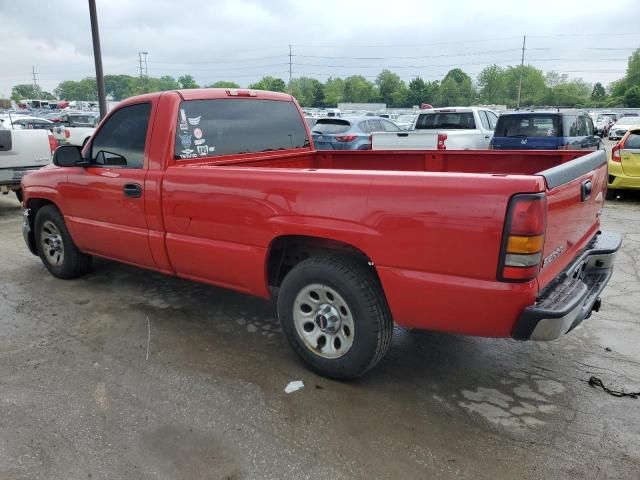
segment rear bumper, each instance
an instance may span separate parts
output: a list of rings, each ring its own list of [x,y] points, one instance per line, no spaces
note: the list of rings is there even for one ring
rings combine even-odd
[[[596,235],[586,248],[567,269],[542,291],[534,304],[525,308],[516,323],[512,336],[519,340],[553,340],[570,331],[591,315],[592,310],[598,310],[600,306],[600,295],[612,275],[615,256],[621,245],[622,238],[618,233],[602,232]]]
[[[38,170],[43,167],[37,166],[39,167],[34,166],[30,167],[24,167],[4,168],[0,169],[0,187],[6,187],[12,189],[16,189],[20,188],[22,178],[27,174]]]
[[[609,172],[608,185],[608,189],[640,189],[640,176],[632,176],[626,175],[620,162],[613,162],[610,160],[608,164],[608,174]]]

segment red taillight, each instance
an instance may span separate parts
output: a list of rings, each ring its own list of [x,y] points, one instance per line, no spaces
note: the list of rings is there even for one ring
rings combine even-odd
[[[69,129],[65,129],[64,132],[64,137],[67,139],[69,139],[71,135],[71,133]]]
[[[369,135],[368,138],[368,147],[371,151],[372,147],[373,139],[372,135]]]
[[[612,148],[611,156],[611,160],[615,162],[621,163],[621,155],[620,157],[621,143],[623,142],[621,142],[617,144]]]
[[[335,140],[339,142],[350,142],[354,141],[357,137],[356,135],[343,135],[341,136],[339,135],[335,137]]]
[[[538,274],[541,262],[546,228],[546,196],[542,194],[519,194],[512,197],[508,209],[502,243],[498,279],[506,281],[522,282],[532,280]]]
[[[49,134],[48,137],[50,148],[51,153],[52,153],[57,149],[58,145],[58,143],[56,139],[53,135]]]
[[[446,146],[447,134],[443,133],[438,133],[437,140],[437,149],[440,150],[446,150]]]

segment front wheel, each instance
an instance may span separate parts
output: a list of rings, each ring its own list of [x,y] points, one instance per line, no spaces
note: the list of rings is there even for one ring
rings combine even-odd
[[[341,379],[358,377],[376,365],[383,357],[388,349],[393,331],[393,322],[381,287],[370,266],[349,257],[334,254],[303,260],[289,272],[282,283],[277,303],[278,315],[285,333],[293,349],[311,369],[324,376]]]
[[[35,220],[35,237],[38,254],[47,270],[56,277],[64,279],[75,278],[87,272],[91,264],[91,256],[85,254],[78,250],[67,229],[62,215],[54,205],[46,205],[38,210]]]

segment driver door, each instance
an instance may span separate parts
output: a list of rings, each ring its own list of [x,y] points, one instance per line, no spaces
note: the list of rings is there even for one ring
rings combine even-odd
[[[148,231],[145,214],[145,201],[144,182],[147,171],[148,139],[150,135],[148,126],[152,111],[152,103],[141,103],[121,107],[110,115],[92,139],[84,154],[90,161],[90,166],[71,169],[62,195],[68,202],[70,214],[66,220],[75,242],[81,250],[104,257],[149,268],[155,268],[148,241]]]

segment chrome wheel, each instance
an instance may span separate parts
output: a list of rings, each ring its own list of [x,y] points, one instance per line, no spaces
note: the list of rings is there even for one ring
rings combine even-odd
[[[41,235],[41,241],[42,251],[48,263],[54,266],[61,266],[64,260],[64,247],[62,237],[58,228],[52,221],[48,220],[42,224]]]
[[[344,356],[352,347],[355,332],[353,319],[351,310],[347,303],[339,293],[330,287],[320,284],[311,284],[302,289],[295,298],[293,316],[296,332],[303,341],[306,347],[323,358],[334,359]]]

